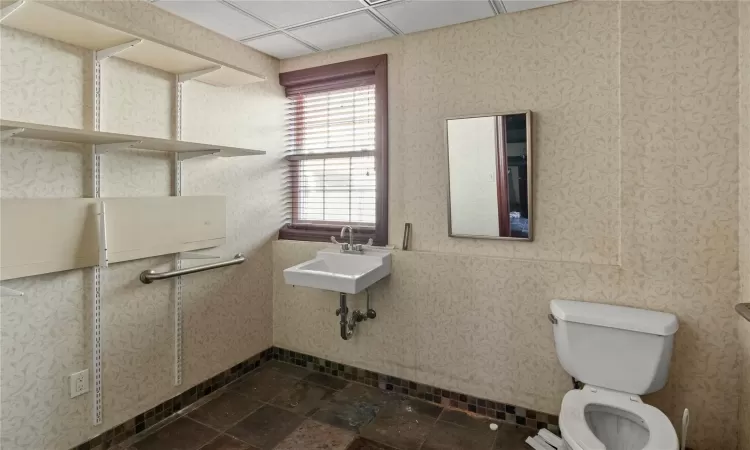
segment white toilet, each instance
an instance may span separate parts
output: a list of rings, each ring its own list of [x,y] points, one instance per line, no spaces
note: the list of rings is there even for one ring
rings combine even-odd
[[[555,344],[559,360],[569,374],[584,384],[583,390],[574,389],[566,393],[562,402],[559,425],[567,450],[678,450],[678,439],[672,424],[660,410],[642,402],[639,396],[660,390],[666,384],[675,333],[678,328],[677,318],[673,314],[610,305],[564,300],[552,300],[550,319],[553,323]]]

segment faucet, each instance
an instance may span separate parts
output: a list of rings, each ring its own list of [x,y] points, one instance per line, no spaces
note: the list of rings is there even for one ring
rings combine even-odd
[[[349,242],[338,242],[333,235],[331,238],[331,242],[335,243],[340,245],[342,253],[353,253],[360,254],[364,253],[364,249],[365,245],[369,246],[373,245],[373,240],[371,237],[366,244],[354,244],[354,238],[353,229],[351,225],[347,225],[342,227],[340,234],[340,238],[344,239],[347,229],[349,233]]]
[[[354,244],[354,240],[353,229],[351,226],[347,225],[348,226],[343,226],[340,232],[340,238],[344,239],[346,231],[348,230],[349,234],[349,243],[347,244],[342,244],[342,250],[346,251],[347,250],[355,250]]]

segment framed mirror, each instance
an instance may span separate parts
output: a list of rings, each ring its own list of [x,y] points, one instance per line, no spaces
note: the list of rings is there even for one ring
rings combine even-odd
[[[514,113],[457,117],[446,119],[446,145],[448,153],[448,165],[449,197],[448,202],[449,236],[456,237],[532,240],[532,180],[531,111]]]

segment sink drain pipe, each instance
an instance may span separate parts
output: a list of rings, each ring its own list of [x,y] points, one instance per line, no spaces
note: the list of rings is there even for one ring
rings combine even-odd
[[[340,317],[340,334],[342,339],[347,340],[353,335],[353,330],[354,326],[349,326],[348,321],[347,294],[342,292],[340,295],[340,306],[336,312]]]
[[[370,294],[369,289],[366,289],[367,301],[367,309],[365,314],[359,310],[354,310],[350,319],[348,316],[347,297],[347,293],[340,293],[340,305],[335,314],[340,317],[340,334],[342,339],[348,340],[352,337],[357,324],[368,319],[373,319],[377,316],[375,310],[371,308]]]

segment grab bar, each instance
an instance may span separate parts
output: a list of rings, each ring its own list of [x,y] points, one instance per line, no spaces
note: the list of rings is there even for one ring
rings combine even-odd
[[[237,254],[233,259],[226,261],[208,264],[174,271],[160,272],[156,272],[152,270],[143,271],[140,275],[140,281],[145,284],[150,284],[154,281],[172,278],[179,276],[191,274],[223,267],[240,264],[244,262],[246,258],[241,254]]]
[[[737,313],[738,313],[744,318],[748,321],[750,322],[750,303],[740,303],[735,305],[735,309]]]

